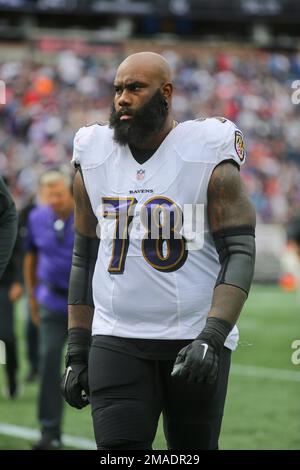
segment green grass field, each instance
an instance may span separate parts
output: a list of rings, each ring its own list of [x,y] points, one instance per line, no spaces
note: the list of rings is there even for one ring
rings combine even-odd
[[[300,402],[299,398],[300,380],[300,365],[293,365],[291,359],[293,351],[291,344],[296,339],[300,339],[300,306],[296,301],[296,294],[283,292],[275,287],[262,287],[258,286],[253,288],[239,322],[240,332],[240,346],[234,354],[220,443],[221,449],[300,449]],[[36,414],[37,384],[25,386],[22,396],[13,401],[0,397],[0,449],[30,449],[32,441],[6,435],[1,433],[1,423],[7,423],[29,428],[39,429]],[[64,431],[66,434],[93,440],[93,434],[89,409],[79,411],[66,407]],[[24,345],[22,336],[23,322],[20,305],[17,312],[18,318],[17,326],[21,364],[20,378],[25,375]],[[154,445],[154,449],[165,449],[165,443],[161,425],[160,424]],[[0,392],[3,387],[4,373],[0,370]]]

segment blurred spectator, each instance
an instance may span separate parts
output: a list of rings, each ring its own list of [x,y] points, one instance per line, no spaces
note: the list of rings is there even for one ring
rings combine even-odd
[[[287,229],[287,241],[285,249],[281,255],[281,267],[282,273],[280,283],[283,288],[287,290],[297,290],[297,299],[300,303],[300,214],[293,217],[289,223]]]
[[[17,237],[12,256],[1,278],[0,285],[0,340],[4,341],[6,348],[6,365],[5,365],[7,381],[7,390],[5,394],[10,398],[16,398],[19,389],[17,377],[18,366],[17,349],[17,341],[14,326],[14,307],[17,300],[19,300],[23,293],[22,261],[21,260],[21,242],[19,237]]]
[[[300,209],[300,139],[299,126],[300,106],[292,103],[292,81],[299,79],[300,53],[277,53],[254,50],[227,49],[223,52],[201,47],[198,54],[191,54],[187,47],[186,53],[181,54],[175,50],[166,50],[165,55],[174,70],[176,90],[174,98],[175,117],[180,121],[201,116],[225,116],[235,122],[245,133],[248,152],[247,164],[242,173],[256,207],[259,221],[264,222],[286,223],[293,214]],[[100,54],[87,57],[70,51],[63,51],[57,56],[56,63],[47,66],[28,62],[11,62],[0,65],[0,74],[7,83],[7,104],[0,112],[4,125],[0,133],[0,168],[13,178],[15,199],[20,207],[33,189],[37,187],[38,179],[43,170],[69,161],[74,133],[79,127],[93,121],[106,120],[110,110],[112,92],[111,83],[119,57],[107,59]]]
[[[25,338],[27,359],[29,364],[29,369],[28,373],[26,377],[26,382],[30,383],[37,377],[38,371],[38,329],[31,320],[31,316],[28,296],[25,288]],[[22,250],[21,254],[22,264],[25,252],[25,245],[27,237],[27,227],[28,217],[32,209],[36,206],[33,197],[29,199],[27,204],[23,207],[19,213],[19,235],[21,240]]]
[[[13,200],[11,195],[6,186],[3,179],[0,176],[0,280],[11,256],[14,246],[16,239],[18,222],[16,208]]]
[[[27,383],[29,383],[35,380],[38,374],[38,328],[32,321],[28,295],[25,288],[25,338],[27,358],[29,366],[29,370],[25,379]],[[19,212],[19,235],[21,240],[22,250],[22,265],[26,249],[26,244],[28,233],[28,227],[27,229],[29,213],[38,205],[46,205],[48,201],[47,195],[49,191],[49,188],[47,184],[42,184],[43,178],[39,185],[37,194],[33,194]]]
[[[64,173],[52,170],[45,173],[41,179],[41,185],[47,187],[47,205],[39,205],[30,212],[28,220],[27,252],[24,261],[24,274],[33,322],[40,327],[39,336],[40,351],[39,362],[41,379],[38,412],[41,429],[41,439],[34,445],[33,450],[50,450],[59,448],[61,444],[61,430],[63,407],[62,397],[60,389],[62,352],[67,334],[67,309],[68,287],[74,239],[73,225],[74,221],[73,210],[73,200],[71,192],[71,179]]]

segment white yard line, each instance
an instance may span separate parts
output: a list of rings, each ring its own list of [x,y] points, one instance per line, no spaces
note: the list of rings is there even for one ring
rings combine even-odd
[[[285,369],[267,368],[256,366],[249,366],[238,364],[232,364],[231,369],[231,373],[235,375],[245,376],[259,378],[263,378],[277,380],[296,382],[300,382],[300,372]]]
[[[233,364],[231,367],[231,374],[235,375],[284,381],[295,382],[300,382],[300,372],[296,371],[281,369],[258,367],[260,366],[249,366],[238,364]],[[8,436],[20,438],[25,440],[34,441],[38,440],[40,436],[40,432],[36,429],[19,426],[0,422],[0,434]],[[64,444],[67,446],[79,449],[90,450],[95,450],[96,448],[94,441],[80,437],[71,436],[67,435],[63,435],[62,439]]]
[[[34,442],[40,438],[40,432],[36,429],[3,423],[0,423],[0,434],[8,436],[15,437]],[[63,435],[62,438],[63,444],[70,447],[87,450],[95,450],[96,446],[94,441],[80,437],[71,436],[67,435]]]

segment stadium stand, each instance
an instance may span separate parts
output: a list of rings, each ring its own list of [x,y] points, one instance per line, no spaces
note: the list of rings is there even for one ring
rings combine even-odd
[[[245,132],[248,155],[248,164],[243,172],[243,176],[257,211],[259,222],[268,223],[286,223],[292,215],[300,211],[300,136],[298,130],[300,107],[294,105],[291,98],[294,91],[292,84],[300,74],[300,55],[296,53],[271,52],[253,49],[249,50],[235,47],[215,48],[200,45],[197,49],[160,48],[172,65],[174,71],[176,90],[174,103],[177,120],[183,120],[203,116],[222,115],[232,120]],[[70,50],[62,50],[57,54],[49,53],[42,63],[35,60],[13,60],[0,63],[0,77],[5,81],[7,102],[5,107],[0,108],[0,118],[3,124],[0,130],[0,169],[11,181],[16,202],[20,208],[36,188],[38,178],[43,169],[69,163],[74,133],[81,126],[94,120],[105,120],[109,114],[112,93],[111,84],[116,64],[123,52],[118,48],[110,53],[109,59],[100,51],[90,55],[83,49],[82,53]],[[135,47],[129,44],[127,49]]]

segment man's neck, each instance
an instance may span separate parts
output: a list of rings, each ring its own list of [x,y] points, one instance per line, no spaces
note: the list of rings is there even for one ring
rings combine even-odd
[[[169,115],[164,126],[161,131],[157,133],[151,138],[142,143],[137,146],[134,146],[135,148],[148,150],[153,149],[154,151],[159,147],[166,137],[175,126],[177,124],[174,120],[172,116],[173,115]]]
[[[153,154],[155,153],[156,149],[147,149],[137,148],[133,146],[130,145],[129,147],[134,158],[139,164],[143,164],[152,157]]]
[[[72,206],[63,211],[55,212],[55,214],[58,219],[65,220],[70,216],[74,209],[74,207]]]

